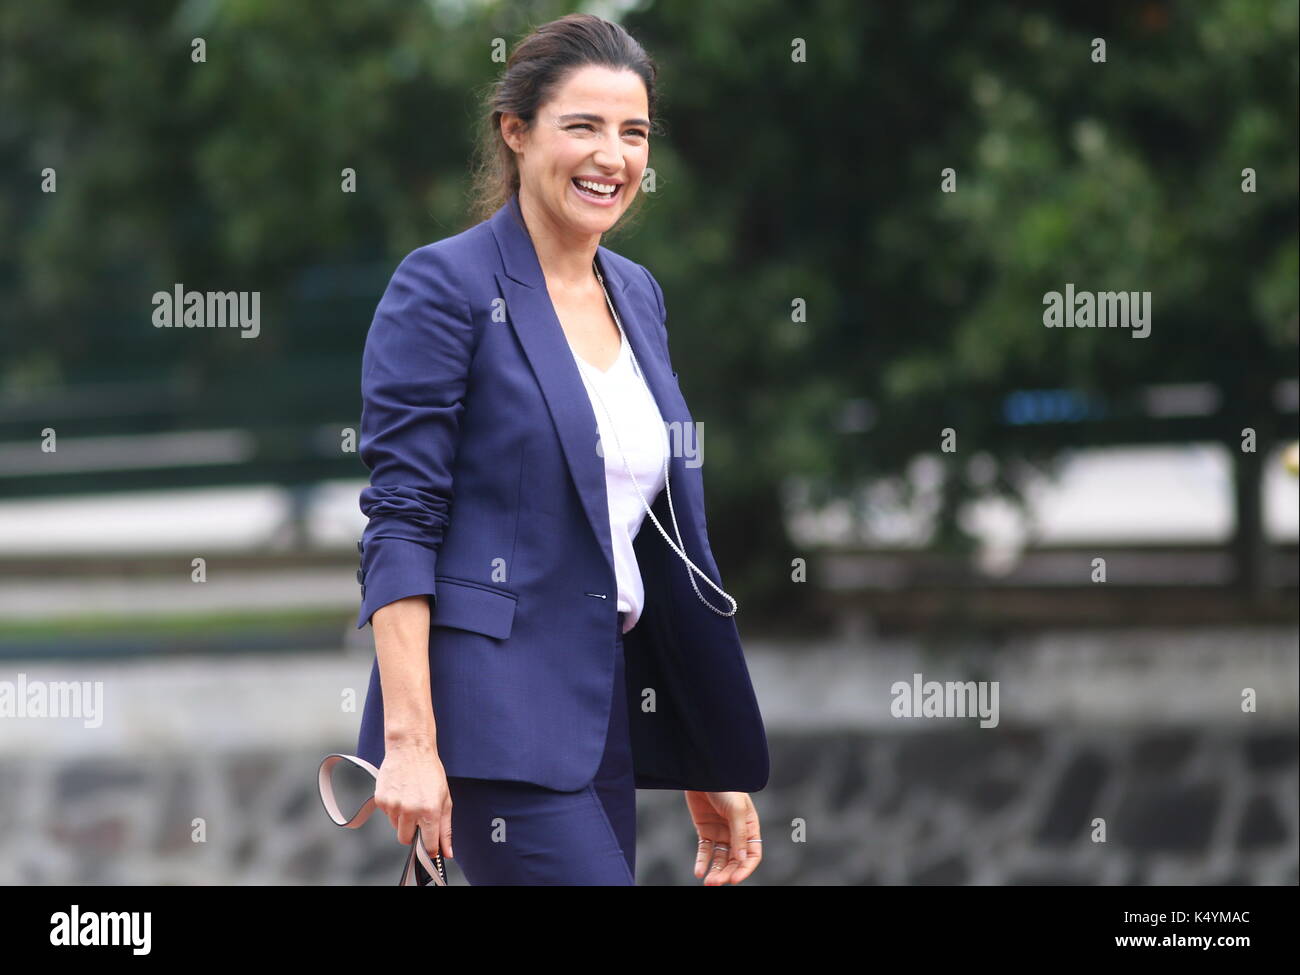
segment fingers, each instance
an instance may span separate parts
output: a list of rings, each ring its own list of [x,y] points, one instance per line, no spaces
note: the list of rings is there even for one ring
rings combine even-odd
[[[739,883],[752,874],[762,860],[762,840],[757,834],[757,824],[753,824],[751,835],[745,840],[746,857],[736,862],[736,868],[729,878],[731,883]]]
[[[404,810],[389,817],[393,820],[396,833],[396,841],[402,845],[409,845],[413,841],[415,828],[417,824],[417,816]]]
[[[431,856],[440,853],[445,856],[454,858],[451,843],[452,831],[450,809],[450,801],[447,802],[444,812],[435,811],[422,816],[413,811],[403,811],[394,815],[390,814],[390,820],[394,823],[396,840],[400,845],[409,846],[414,840],[417,824],[426,849]],[[433,845],[433,837],[438,837],[437,846]]]
[[[701,835],[696,862],[696,878],[703,876],[705,885],[715,886],[739,883],[751,875],[763,858],[762,843],[757,813],[751,801],[746,801],[728,812],[726,828],[714,827],[717,832],[710,836]]]
[[[431,858],[439,854],[447,855],[447,842],[443,832],[443,823],[439,815],[433,814],[419,820],[420,834],[423,843]]]
[[[726,811],[727,820],[726,829],[727,835],[725,839],[714,841],[712,855],[708,875],[705,879],[705,885],[723,885],[734,881],[734,876],[746,854],[746,840],[748,835],[746,824],[750,807],[749,803],[732,802],[728,804]]]
[[[730,811],[729,818],[730,836],[734,841],[735,849],[732,859],[744,860],[747,855],[746,841],[749,835],[748,823],[751,806],[747,802],[743,805],[738,804]]]
[[[700,836],[697,846],[697,853],[694,870],[694,874],[697,879],[704,878],[708,870],[713,854],[713,840]]]
[[[717,839],[702,835],[697,845],[697,853],[694,873],[697,879],[703,878],[705,885],[715,885],[728,882],[725,878],[729,876],[728,867],[731,862],[731,844],[724,835],[719,835]]]
[[[443,808],[441,822],[440,833],[433,833],[429,835],[439,835],[441,849],[445,851],[447,857],[454,859],[454,851],[452,845],[452,804],[449,796]]]
[[[705,885],[723,885],[727,883],[731,870],[732,863],[731,856],[731,845],[724,841],[715,841],[712,845],[712,855],[707,876],[705,878]]]

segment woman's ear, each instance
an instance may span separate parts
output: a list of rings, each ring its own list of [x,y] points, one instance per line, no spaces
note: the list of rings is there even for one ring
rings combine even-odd
[[[521,136],[519,131],[521,121],[518,115],[511,113],[503,113],[500,119],[500,129],[502,137],[509,148],[517,154],[520,150]]]

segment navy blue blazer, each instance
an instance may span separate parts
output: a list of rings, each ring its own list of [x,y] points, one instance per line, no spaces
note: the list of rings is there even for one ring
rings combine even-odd
[[[449,238],[418,248],[402,259],[377,307],[363,350],[360,455],[372,475],[359,500],[368,521],[360,546],[361,628],[381,606],[412,594],[430,596],[429,663],[438,752],[447,775],[523,781],[568,792],[592,781],[604,748],[613,685],[617,606],[605,477],[595,414],[552,303],[515,195],[488,220]],[[646,592],[643,613],[624,639],[632,750],[637,788],[756,792],[765,786],[770,769],[766,737],[734,618],[720,616],[699,601],[685,567],[647,516],[633,544]],[[618,315],[666,424],[694,424],[671,366],[662,291],[646,268],[600,246],[596,256]],[[700,569],[725,590],[707,538],[702,471],[672,450],[669,478],[685,552]],[[379,766],[384,757],[383,704],[378,660],[374,660],[356,754]],[[661,524],[673,534],[665,490],[651,504]],[[729,604],[698,578],[699,591],[716,607]]]

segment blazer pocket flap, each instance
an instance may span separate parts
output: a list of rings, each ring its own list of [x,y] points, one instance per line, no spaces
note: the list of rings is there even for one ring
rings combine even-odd
[[[511,631],[518,597],[500,590],[488,588],[480,584],[439,577],[435,581],[436,593],[430,620],[431,624],[472,631],[499,639],[507,638]]]

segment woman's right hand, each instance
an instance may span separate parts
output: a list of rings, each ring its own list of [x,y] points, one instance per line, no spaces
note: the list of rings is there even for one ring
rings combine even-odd
[[[412,742],[386,744],[385,756],[377,777],[374,804],[388,816],[396,831],[397,842],[408,847],[414,839],[415,828],[419,826],[425,848],[431,857],[441,852],[444,857],[454,858],[452,843],[452,802],[445,772],[433,743],[417,739]]]

